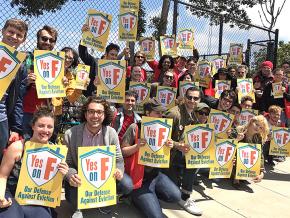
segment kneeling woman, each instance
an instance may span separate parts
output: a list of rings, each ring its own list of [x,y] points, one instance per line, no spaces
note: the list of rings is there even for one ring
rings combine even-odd
[[[42,206],[37,206],[33,205],[29,206],[22,206],[17,203],[14,198],[21,167],[23,154],[24,150],[24,141],[16,141],[9,146],[4,153],[2,161],[0,167],[0,217],[11,218],[28,218],[32,217],[51,218],[52,214],[50,208]],[[33,134],[30,140],[32,142],[43,144],[48,144],[49,140],[52,135],[54,127],[54,116],[51,110],[46,107],[40,107],[35,113],[32,120],[32,126]],[[68,165],[65,163],[61,163],[58,165],[58,169],[64,176],[68,171]],[[3,198],[4,191],[6,196]]]

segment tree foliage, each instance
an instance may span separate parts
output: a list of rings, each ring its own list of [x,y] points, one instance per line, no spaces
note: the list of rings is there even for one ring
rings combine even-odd
[[[286,43],[284,41],[280,41],[279,43],[278,52],[278,57],[277,66],[281,66],[283,62],[287,61],[290,62],[290,42]]]
[[[145,19],[146,14],[144,6],[142,2],[142,0],[140,0],[139,8],[138,19],[137,35],[137,39],[138,39],[145,33],[146,29],[145,29],[147,22]]]

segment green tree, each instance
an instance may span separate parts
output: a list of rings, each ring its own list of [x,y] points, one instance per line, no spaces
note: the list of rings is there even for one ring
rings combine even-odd
[[[278,50],[278,57],[277,66],[281,66],[283,62],[288,61],[289,63],[290,59],[290,42],[286,43],[284,41],[280,41],[279,43]]]

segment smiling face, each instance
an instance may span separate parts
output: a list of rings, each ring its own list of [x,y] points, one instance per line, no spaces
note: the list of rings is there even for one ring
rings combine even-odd
[[[2,42],[16,49],[20,46],[20,44],[24,42],[26,38],[26,31],[21,31],[16,28],[12,26],[8,26],[7,28],[3,29],[2,28],[2,33],[3,39],[2,37]]]
[[[140,66],[135,66],[132,68],[131,75],[131,81],[136,82],[141,82],[141,79],[142,75],[141,70],[142,70]]]
[[[163,77],[163,81],[162,85],[165,86],[169,86],[167,87],[171,86],[174,79],[174,76],[172,71],[169,71],[165,72],[165,73]]]
[[[104,109],[105,109],[103,105],[99,103],[92,102],[87,106],[87,110],[85,114],[86,122],[86,124],[89,130],[94,130],[100,128],[103,122],[105,117],[104,113]]]
[[[198,91],[188,91],[187,94],[184,99],[185,100],[184,102],[187,109],[192,110],[196,108],[197,104],[198,103],[199,103],[201,99],[200,98],[200,92]]]
[[[163,71],[166,71],[170,68],[171,62],[169,58],[165,58],[163,62],[162,63],[162,67]]]
[[[70,50],[69,49],[66,53],[65,51],[65,69],[69,69],[67,68],[71,67],[72,64],[74,59],[73,54],[74,53]]]
[[[219,103],[219,109],[223,111],[226,111],[231,108],[233,103],[233,99],[229,97],[223,97],[225,98],[220,98]]]
[[[144,62],[145,58],[145,55],[143,53],[137,52],[135,56],[135,64],[139,66],[142,66]]]
[[[54,127],[54,119],[51,117],[40,117],[40,118],[36,120],[36,122],[32,125],[33,135],[31,139],[33,141],[38,143],[47,144],[49,140],[53,133]]]
[[[134,96],[128,96],[130,95],[126,96],[125,97],[125,102],[123,106],[124,110],[127,111],[133,111],[134,107],[136,104],[136,100]]]
[[[42,30],[39,35],[37,45],[38,49],[43,50],[49,50],[49,51],[53,50],[55,45],[56,41],[55,37],[50,34],[47,30]]]

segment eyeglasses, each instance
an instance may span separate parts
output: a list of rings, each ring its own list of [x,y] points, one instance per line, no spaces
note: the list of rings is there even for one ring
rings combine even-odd
[[[165,75],[165,78],[169,80],[173,80],[174,79],[173,76],[169,76]]]
[[[136,58],[144,58],[144,56],[136,56]]]
[[[96,115],[100,116],[104,114],[104,111],[102,110],[96,110],[88,109],[87,111],[89,115],[91,115],[98,114]]]
[[[200,100],[200,97],[192,96],[187,96],[185,97],[189,100],[193,100],[196,101]]]
[[[202,111],[198,111],[198,114],[201,115],[209,116],[209,112]]]
[[[65,55],[65,60],[69,61],[73,61],[73,58],[66,56]]]
[[[43,42],[47,42],[48,41],[50,43],[54,43],[57,41],[55,39],[44,36],[41,36],[40,38]]]

